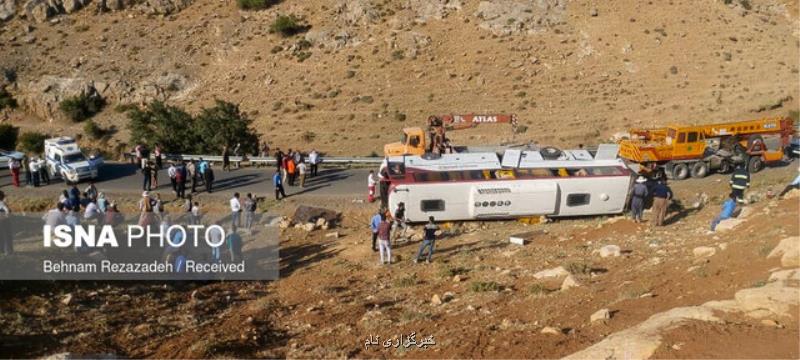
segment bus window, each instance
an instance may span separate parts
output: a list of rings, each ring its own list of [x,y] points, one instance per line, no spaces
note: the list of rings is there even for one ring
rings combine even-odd
[[[516,176],[514,176],[513,170],[497,170],[495,173],[496,178],[501,179],[512,179]]]
[[[558,176],[563,177],[568,177],[569,175],[568,171],[564,168],[559,168],[558,171]]]
[[[588,205],[590,202],[590,194],[583,193],[581,194],[570,194],[567,196],[566,205],[569,207]]]
[[[686,133],[679,133],[677,143],[685,143],[686,141]]]
[[[422,200],[420,203],[422,213],[423,212],[438,212],[445,211],[445,205],[444,200]]]

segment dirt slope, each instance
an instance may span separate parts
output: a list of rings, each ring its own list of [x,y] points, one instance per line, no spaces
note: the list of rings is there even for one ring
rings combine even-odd
[[[528,134],[514,140],[573,146],[577,143],[596,143],[631,126],[649,126],[678,122],[706,122],[744,119],[798,110],[798,61],[800,57],[797,6],[788,1],[752,0],[751,10],[721,1],[703,0],[590,2],[553,0],[532,2],[518,0],[474,1],[415,0],[385,2],[365,0],[342,2],[285,0],[265,11],[240,12],[233,1],[196,1],[178,13],[165,16],[145,14],[135,8],[96,15],[93,5],[41,24],[16,17],[0,26],[0,67],[13,70],[17,81],[8,88],[28,105],[28,111],[6,114],[10,121],[32,128],[43,118],[55,118],[49,130],[79,133],[81,128],[45,111],[48,96],[42,91],[47,76],[93,82],[114,103],[136,103],[158,98],[194,109],[220,98],[240,103],[252,114],[265,138],[282,147],[314,147],[330,153],[356,155],[380,152],[384,143],[398,139],[401,127],[422,124],[427,115],[452,112],[515,112],[531,128]],[[480,143],[510,140],[510,128],[487,125],[481,129],[452,136],[460,143]],[[311,27],[308,32],[287,38],[269,32],[269,24],[278,14],[293,14]],[[125,117],[109,109],[99,116],[99,123],[124,129]],[[116,137],[125,142],[125,130]]]

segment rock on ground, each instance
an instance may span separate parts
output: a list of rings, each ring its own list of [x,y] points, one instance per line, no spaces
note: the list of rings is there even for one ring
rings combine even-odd
[[[547,270],[543,270],[534,274],[534,278],[538,279],[556,277],[564,277],[570,275],[568,271],[561,266]]]
[[[462,0],[408,0],[408,7],[416,12],[416,20],[420,22],[425,22],[431,19],[435,19],[440,20],[444,18],[452,11],[461,9],[463,5]]]
[[[731,230],[738,226],[739,225],[744,222],[744,219],[736,218],[732,218],[723,220],[717,225],[716,230],[717,232]]]
[[[702,258],[714,256],[716,252],[716,248],[712,247],[705,246],[701,246],[693,249],[693,255],[697,258]]]
[[[483,29],[488,30],[497,35],[522,34],[534,34],[544,32],[556,25],[562,24],[567,15],[567,2],[563,0],[539,0],[533,1],[511,0],[480,1],[475,16],[480,19],[479,26]]]
[[[599,251],[599,255],[603,258],[609,257],[614,256],[612,257],[617,257],[621,255],[621,249],[619,246],[615,245],[607,245],[602,247]]]
[[[611,312],[607,309],[601,309],[593,313],[590,317],[590,322],[594,323],[595,322],[603,320],[606,320],[611,318]]]
[[[770,258],[781,257],[781,265],[785,267],[800,267],[800,237],[795,236],[783,239],[770,253],[767,257]]]
[[[16,13],[17,6],[16,4],[16,0],[0,0],[0,21],[7,21],[11,19]]]
[[[574,277],[571,274],[566,276],[566,277],[562,283],[561,287],[561,291],[564,291],[574,287],[579,287],[580,285]]]

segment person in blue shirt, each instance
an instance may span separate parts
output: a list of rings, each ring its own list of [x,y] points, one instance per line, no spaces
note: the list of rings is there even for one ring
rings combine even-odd
[[[376,242],[378,235],[378,228],[381,222],[381,218],[382,208],[371,218],[370,227],[372,234],[372,251],[374,252],[378,251]]]
[[[275,199],[277,200],[281,200],[281,195],[283,199],[287,197],[283,185],[283,180],[280,172],[276,171],[274,174],[272,179],[275,190]]]
[[[714,231],[719,223],[723,220],[727,219],[732,218],[734,213],[736,209],[737,201],[737,197],[736,193],[732,192],[727,200],[723,204],[722,209],[719,215],[712,221],[710,230]]]
[[[782,197],[787,193],[793,189],[800,189],[800,174],[798,174],[796,178],[788,185],[785,187],[779,195],[779,197]],[[798,168],[798,172],[800,172],[800,168]]]
[[[234,231],[231,231],[227,236],[226,242],[227,242],[229,252],[230,256],[231,262],[237,262],[242,260],[242,240],[241,236]]]

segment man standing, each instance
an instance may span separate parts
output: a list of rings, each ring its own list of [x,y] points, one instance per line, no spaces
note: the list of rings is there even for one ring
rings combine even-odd
[[[157,168],[159,170],[163,168],[162,163],[162,155],[160,145],[156,144],[154,148],[154,152],[155,164]]]
[[[663,226],[663,224],[670,201],[673,198],[673,194],[671,190],[668,186],[665,179],[663,179],[658,181],[653,190],[654,203],[653,201],[654,226]]]
[[[369,171],[368,180],[368,202],[372,203],[375,199],[374,200],[375,193],[375,189],[377,181],[375,177],[373,169]]]
[[[144,165],[142,168],[143,180],[143,190],[146,191],[151,191],[151,172],[152,168],[148,165]]]
[[[188,173],[187,169],[185,164],[181,163],[180,166],[176,167],[175,175],[176,187],[176,197],[183,199],[185,195],[186,184],[185,184]]]
[[[309,155],[310,169],[310,175],[311,177],[315,177],[317,176],[318,168],[318,163],[319,165],[321,159],[320,158],[319,153],[314,149],[313,148]]]
[[[227,242],[229,252],[230,256],[231,262],[239,262],[242,258],[242,239],[240,235],[233,229],[227,236],[226,242]]]
[[[11,255],[13,252],[13,236],[11,218],[9,220],[10,210],[5,203],[5,194],[0,190],[0,247],[5,255]]]
[[[196,191],[197,175],[197,171],[196,164],[194,159],[192,159],[188,164],[186,168],[188,177],[191,181],[191,192],[193,195]]]
[[[252,227],[254,220],[257,204],[251,193],[248,193],[244,201],[245,221],[245,227],[252,236]]]
[[[287,156],[286,167],[288,182],[289,186],[294,186],[294,184],[296,176],[296,164],[294,158],[290,156]]]
[[[230,172],[230,156],[229,152],[228,147],[226,144],[223,148],[222,156],[223,158],[223,165],[222,169],[225,171]]]
[[[234,233],[239,226],[240,222],[240,214],[242,210],[241,204],[239,200],[240,195],[237,191],[230,200],[231,216],[231,223],[232,221],[231,228]]]
[[[423,241],[419,248],[418,252],[414,260],[414,263],[417,263],[422,255],[425,248],[428,248],[426,263],[430,263],[435,249],[436,232],[440,228],[435,224],[435,220],[433,216],[429,216],[429,221],[424,228],[424,234]]]
[[[20,187],[19,177],[21,164],[19,160],[15,158],[13,158],[8,161],[9,167],[12,177],[12,183],[14,187]]]
[[[281,200],[281,198],[285,198],[286,196],[283,185],[283,180],[280,171],[276,171],[273,176],[273,183],[275,190],[275,199],[277,200]]]
[[[639,223],[642,221],[642,217],[644,208],[645,201],[649,193],[646,184],[646,178],[640,175],[636,180],[631,192],[631,200],[630,205],[631,211],[631,215],[635,223]]]
[[[392,233],[392,240],[396,243],[398,238],[397,234],[400,229],[402,229],[402,233],[398,237],[404,237],[407,228],[405,216],[405,211],[404,202],[399,202],[394,214],[394,225]]]
[[[305,187],[305,180],[307,171],[307,167],[305,163],[306,162],[300,162],[297,166],[297,172],[299,173],[300,181],[300,187],[303,188]]]
[[[39,158],[38,161],[38,165],[40,176],[41,182],[45,184],[45,185],[49,185],[50,183],[50,178],[46,162],[43,158]]]
[[[381,201],[381,207],[388,208],[388,197],[389,193],[390,181],[387,168],[384,167],[379,173],[379,181]]]
[[[173,192],[173,193],[177,195],[177,188],[176,169],[175,164],[171,161],[168,170],[168,176],[169,176]]]
[[[276,169],[279,173],[280,171],[283,163],[284,153],[279,149],[281,148],[276,148],[275,156],[276,164]]]
[[[37,157],[32,157],[29,163],[29,167],[31,171],[33,180],[33,186],[37,188],[40,184],[40,176],[39,165],[40,167]]]
[[[211,193],[212,191],[213,184],[214,178],[214,174],[213,170],[210,166],[206,166],[206,168],[204,172],[204,181],[207,193]]]
[[[744,193],[746,189],[750,187],[750,175],[745,165],[741,163],[736,166],[736,167],[732,175],[731,174],[730,185],[733,193],[736,198],[736,201],[740,203],[744,203]]]
[[[391,224],[387,219],[385,214],[381,213],[381,221],[378,227],[378,244],[380,256],[380,264],[391,264],[391,253],[390,238]]]
[[[731,192],[728,199],[723,203],[722,209],[719,215],[712,221],[710,229],[712,232],[715,231],[717,225],[723,220],[728,219],[732,217],[736,209],[737,202],[736,201],[736,196]]]
[[[380,208],[377,213],[372,217],[370,223],[370,227],[372,234],[372,251],[374,252],[378,251],[377,245],[378,231],[379,226],[381,222],[381,214],[384,212]]]

